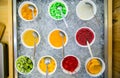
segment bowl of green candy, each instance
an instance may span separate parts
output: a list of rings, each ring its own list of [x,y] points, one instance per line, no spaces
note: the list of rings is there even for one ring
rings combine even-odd
[[[48,12],[51,18],[55,19],[56,20],[62,20],[64,16],[65,17],[66,17],[68,13],[68,8],[65,2],[61,0],[54,0],[56,1],[52,1],[49,5],[48,8]],[[57,8],[61,7],[61,10],[60,10]]]
[[[15,67],[17,71],[21,74],[22,74],[26,75],[31,73],[34,67],[34,64],[32,59],[27,56],[21,55],[23,56],[19,56],[16,60],[15,63]]]

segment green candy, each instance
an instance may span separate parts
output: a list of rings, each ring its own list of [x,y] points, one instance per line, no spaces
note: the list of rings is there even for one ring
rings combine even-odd
[[[58,19],[58,20],[63,18],[61,12],[58,8],[58,7],[62,7],[62,12],[64,16],[67,14],[67,9],[63,3],[61,2],[55,2],[50,6],[50,10],[49,10],[51,17],[55,18],[53,19]]]

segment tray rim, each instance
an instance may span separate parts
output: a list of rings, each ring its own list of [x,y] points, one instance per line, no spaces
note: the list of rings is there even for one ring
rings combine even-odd
[[[104,34],[105,41],[104,39],[105,43],[104,52],[106,54],[104,54],[106,66],[106,69],[104,74],[105,76],[105,78],[112,78],[112,0],[104,0],[104,27],[105,31],[104,29],[105,35]],[[16,14],[17,16],[16,5],[17,1],[16,0],[12,0],[12,5],[13,3],[12,8],[12,12],[13,18],[12,16],[13,26],[13,30],[12,28],[13,32],[13,42],[14,46],[13,44],[14,47],[13,52],[14,50],[13,57],[13,78],[18,78],[18,74],[16,70],[15,69],[15,65],[14,67],[15,63],[15,59],[17,58],[17,21]]]

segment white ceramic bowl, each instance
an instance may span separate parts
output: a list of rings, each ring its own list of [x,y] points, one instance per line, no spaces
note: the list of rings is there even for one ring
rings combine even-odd
[[[53,31],[58,30],[64,32],[64,33],[66,37],[66,41],[64,45],[65,47],[68,41],[68,37],[66,33],[66,32],[61,29],[54,29],[49,33],[48,38],[48,42],[51,47],[55,49],[61,49],[62,47],[62,46],[60,47],[56,47],[52,45],[49,39],[50,36]]]
[[[29,28],[25,30],[24,30],[21,35],[21,40],[23,45],[28,48],[34,48],[34,44],[33,46],[28,46],[28,45],[24,43],[23,38],[24,33],[27,31],[32,30],[36,32],[38,34],[39,38],[38,42],[36,44],[37,47],[38,45],[39,44],[41,39],[40,35],[35,29]],[[33,42],[34,42],[34,41],[33,40]]]
[[[47,56],[42,56],[39,60],[37,64],[37,68],[40,73],[44,75],[46,75],[46,73],[42,71],[39,67],[39,64],[42,58],[49,57],[53,59],[56,65],[56,66],[53,72],[47,74],[49,75],[53,75],[51,74],[55,73],[57,67],[57,63],[55,59],[51,56],[49,55],[45,55]]]
[[[18,11],[18,13],[21,18],[26,21],[33,21],[38,15],[38,10],[37,6],[33,3],[29,1],[25,1],[19,6]],[[22,17],[24,16],[21,15],[21,11],[22,7],[26,4],[29,4],[34,6],[35,7],[37,11],[36,16],[34,16],[34,18],[30,20],[28,20]]]
[[[83,28],[86,28],[92,31],[94,35],[94,38],[90,44],[91,46],[95,41],[96,36],[95,38],[95,32],[89,27],[82,27],[78,29],[75,34],[75,41],[78,46],[83,47],[89,47],[87,45],[83,45],[79,44],[76,38],[76,35],[79,30]]]
[[[66,55],[61,61],[61,69],[62,69],[64,73],[68,74],[72,74],[71,75],[76,73],[80,70],[81,64],[79,59],[77,59],[79,58],[73,55]],[[63,68],[62,63],[64,59],[65,58],[69,56],[72,56],[76,58],[78,61],[78,66],[75,70],[74,72],[71,72]]]
[[[48,13],[51,18],[55,20],[62,20],[63,18],[59,19],[53,18],[50,13],[50,9],[51,5],[55,3],[56,2],[60,2],[64,4],[66,8],[66,14],[64,15],[64,19],[66,17],[68,13],[68,7],[64,1],[62,0],[55,0],[51,2],[48,7]]]
[[[33,71],[34,67],[34,63],[33,59],[31,59],[30,56],[24,55],[23,55],[21,56],[27,57],[29,58],[29,60],[30,58],[33,64],[33,66],[32,70],[28,73],[23,73],[18,70],[16,64],[17,60],[21,57],[20,55],[15,61],[15,68],[17,71],[18,72],[21,74],[26,75],[32,74],[30,73]]]
[[[76,13],[78,17],[82,20],[89,20],[92,19],[95,15],[97,11],[97,8],[94,2],[92,0],[81,0],[76,7]],[[88,5],[86,4],[87,1],[89,3],[92,5],[92,8],[90,8],[90,5]],[[93,8],[93,9],[92,8]]]
[[[105,70],[105,64],[103,60],[101,58],[97,57],[90,57],[92,58],[88,58],[85,63],[85,69],[87,73],[88,74],[93,77],[97,77],[101,75]],[[101,62],[102,66],[102,70],[97,74],[91,74],[87,69],[87,65],[90,60],[92,60],[93,59],[97,59]]]

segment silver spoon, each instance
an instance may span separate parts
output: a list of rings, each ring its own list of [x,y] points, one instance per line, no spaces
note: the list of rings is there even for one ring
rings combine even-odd
[[[35,59],[36,47],[36,39],[40,37],[38,36],[37,32],[33,31],[33,33],[32,33],[34,37],[34,50],[33,59]]]
[[[67,23],[64,15],[62,11],[62,7],[60,5],[57,9],[60,11],[64,22],[67,28],[68,28],[68,24]]]
[[[87,39],[87,45],[89,50],[90,56],[91,54],[91,58],[93,58],[93,54],[91,49],[90,44]],[[97,59],[100,63],[102,66],[102,62],[98,59]]]
[[[64,50],[64,39],[65,35],[64,32],[61,31],[59,32],[61,37],[62,37],[62,48],[63,52],[62,50],[62,55],[64,58],[64,53],[65,55]]]
[[[34,19],[34,11],[35,7],[33,5],[29,5],[29,9],[33,10],[32,11],[32,16]]]
[[[46,65],[46,78],[48,78],[48,64],[50,64],[50,62],[51,58],[49,57],[45,57],[44,59],[46,60],[44,61]]]
[[[91,3],[87,2],[84,3],[90,7],[90,9],[94,15],[96,20],[100,27],[99,19],[98,21],[98,19],[94,13],[93,9],[93,5]]]
[[[90,45],[88,41],[87,40],[87,44],[89,51],[89,52],[91,56],[92,58],[93,56],[92,51]]]
[[[84,3],[89,6],[93,14],[94,14],[93,7],[93,5],[91,3],[87,2]]]

